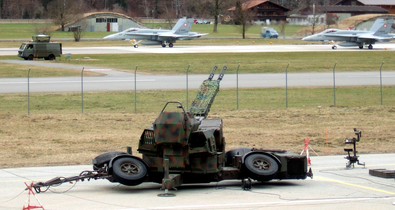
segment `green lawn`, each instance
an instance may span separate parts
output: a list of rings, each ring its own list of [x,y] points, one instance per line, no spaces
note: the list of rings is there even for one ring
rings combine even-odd
[[[229,67],[227,74],[235,74],[237,67],[240,63],[239,73],[284,73],[287,65],[289,63],[288,73],[313,72],[332,72],[334,65],[337,61],[336,72],[379,71],[381,64],[385,61],[382,71],[395,70],[395,52],[391,51],[335,52],[329,51],[327,52],[283,52],[243,53],[179,54],[107,54],[85,55],[73,55],[71,61],[67,61],[64,59],[53,62],[70,64],[91,67],[116,69],[133,72],[138,64],[138,73],[161,74],[185,74],[189,64],[190,66],[189,73],[194,74],[207,74],[215,64],[221,68],[225,65]],[[18,65],[7,65],[0,62],[0,77],[18,77],[26,75],[27,70],[27,66],[21,67]],[[31,66],[36,76],[43,76],[47,75],[41,67],[37,67]],[[5,56],[1,59],[21,59],[15,56]],[[67,75],[78,76],[80,72],[76,71]],[[60,73],[68,69],[54,69]],[[83,59],[88,56],[91,59]]]
[[[84,112],[88,113],[107,112],[125,112],[130,113],[135,111],[134,91],[111,91],[106,92],[88,92],[84,93]],[[78,113],[82,111],[81,101],[82,102],[81,94],[77,92],[75,93],[30,93],[30,111],[33,113],[56,113],[60,112],[65,113]],[[286,108],[286,101],[285,88],[257,88],[255,89],[239,89],[239,109],[249,109]],[[288,107],[303,108],[322,106],[323,107],[329,107],[334,105],[333,88],[317,88],[288,88]],[[381,101],[380,94],[380,88],[376,86],[369,87],[340,87],[336,88],[336,106],[373,106],[380,105]],[[156,110],[161,110],[166,102],[170,100],[182,102],[187,108],[185,90],[172,90],[168,91],[137,91],[136,109],[138,113],[149,112]],[[0,94],[0,113],[27,113],[28,103],[27,93],[22,94]],[[236,89],[221,89],[213,103],[212,110],[237,110],[237,95]],[[389,106],[395,106],[395,87],[389,86],[383,88],[383,104]],[[194,98],[197,90],[189,90],[188,108]]]
[[[42,28],[46,26],[53,27],[53,24],[43,23],[0,23],[0,26],[2,30],[0,34],[0,39],[30,39],[32,35],[37,34],[38,29]],[[191,31],[202,33],[209,33],[206,37],[241,37],[241,32],[239,26],[229,25],[218,25],[218,32],[213,34],[213,25],[196,24],[192,26]],[[82,38],[102,38],[107,35],[115,33],[113,32],[83,32]],[[247,28],[246,37],[260,37],[261,26],[252,26]],[[57,39],[66,38],[73,38],[73,34],[74,33],[70,32],[55,31],[51,33],[52,37]],[[287,25],[285,29],[285,35],[289,36],[293,35],[297,31],[303,27],[299,26]],[[149,26],[156,28],[165,28],[165,24],[146,24]],[[278,27],[275,25],[272,27],[279,31]]]

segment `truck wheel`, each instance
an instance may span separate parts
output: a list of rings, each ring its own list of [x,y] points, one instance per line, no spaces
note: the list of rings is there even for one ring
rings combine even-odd
[[[50,60],[54,60],[55,58],[56,57],[52,54],[50,54],[47,59]]]
[[[143,162],[140,161],[140,160],[129,157],[126,157],[118,159],[114,162],[112,169],[113,171],[113,176],[115,180],[122,184],[131,186],[136,185],[142,183],[144,178],[147,174],[147,169]]]
[[[266,155],[260,154],[253,154],[246,157],[245,161],[245,165],[249,171],[256,175],[265,176],[271,176],[277,173],[277,172],[279,168],[278,163],[272,158]]]
[[[34,56],[33,55],[29,55],[27,59],[29,60],[33,60],[34,58]]]

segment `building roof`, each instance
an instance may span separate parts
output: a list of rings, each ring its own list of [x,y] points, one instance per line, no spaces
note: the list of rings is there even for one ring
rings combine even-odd
[[[338,12],[344,13],[351,12],[355,12],[374,13],[382,13],[384,14],[389,13],[388,10],[385,9],[378,6],[356,6],[338,5],[328,5],[324,6],[316,6],[315,9],[323,13],[326,12],[333,12],[331,13]]]
[[[395,1],[393,0],[356,0],[359,2],[365,5],[381,5],[379,6],[384,5],[395,5]],[[346,0],[340,0],[340,1],[335,4],[337,5],[345,1]]]
[[[365,5],[395,5],[395,1],[393,0],[357,0],[360,2],[364,4]]]
[[[243,2],[242,9],[243,10],[250,9],[255,7],[263,3],[268,2],[269,2],[283,8],[284,10],[289,11],[289,9],[275,3],[270,1],[271,0],[250,0],[252,1],[248,1],[244,3]],[[227,10],[231,11],[234,11],[236,8],[235,6]]]

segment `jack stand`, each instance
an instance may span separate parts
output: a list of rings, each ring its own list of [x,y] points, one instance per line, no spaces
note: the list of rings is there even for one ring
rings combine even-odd
[[[156,196],[163,197],[174,197],[177,196],[173,193],[168,193],[169,189],[175,189],[176,191],[176,187],[180,185],[181,181],[181,175],[179,174],[169,174],[169,159],[164,159],[164,177],[162,180],[162,188],[160,188],[165,190],[165,193],[159,194]]]

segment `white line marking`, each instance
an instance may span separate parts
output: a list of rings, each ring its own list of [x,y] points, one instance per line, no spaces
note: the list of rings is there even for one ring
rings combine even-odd
[[[365,198],[348,198],[344,199],[340,198],[328,199],[323,199],[301,200],[295,200],[287,201],[271,202],[249,203],[222,204],[200,205],[177,206],[159,207],[132,208],[122,209],[118,209],[121,210],[159,210],[164,209],[162,210],[171,209],[205,209],[209,208],[232,207],[241,207],[254,206],[258,206],[262,207],[262,206],[285,205],[310,204],[323,203],[345,202],[349,202],[364,201],[380,199],[388,200],[389,199],[394,199],[395,197],[369,197]]]
[[[84,83],[97,83],[114,82],[133,82],[136,80],[99,80],[89,81],[84,80]],[[81,83],[81,81],[50,81],[48,82],[30,82],[30,84],[44,84],[61,83]],[[27,80],[26,82],[0,82],[0,85],[13,84],[27,84]],[[154,79],[148,79],[144,80],[137,80],[137,82],[153,82],[156,80]]]

